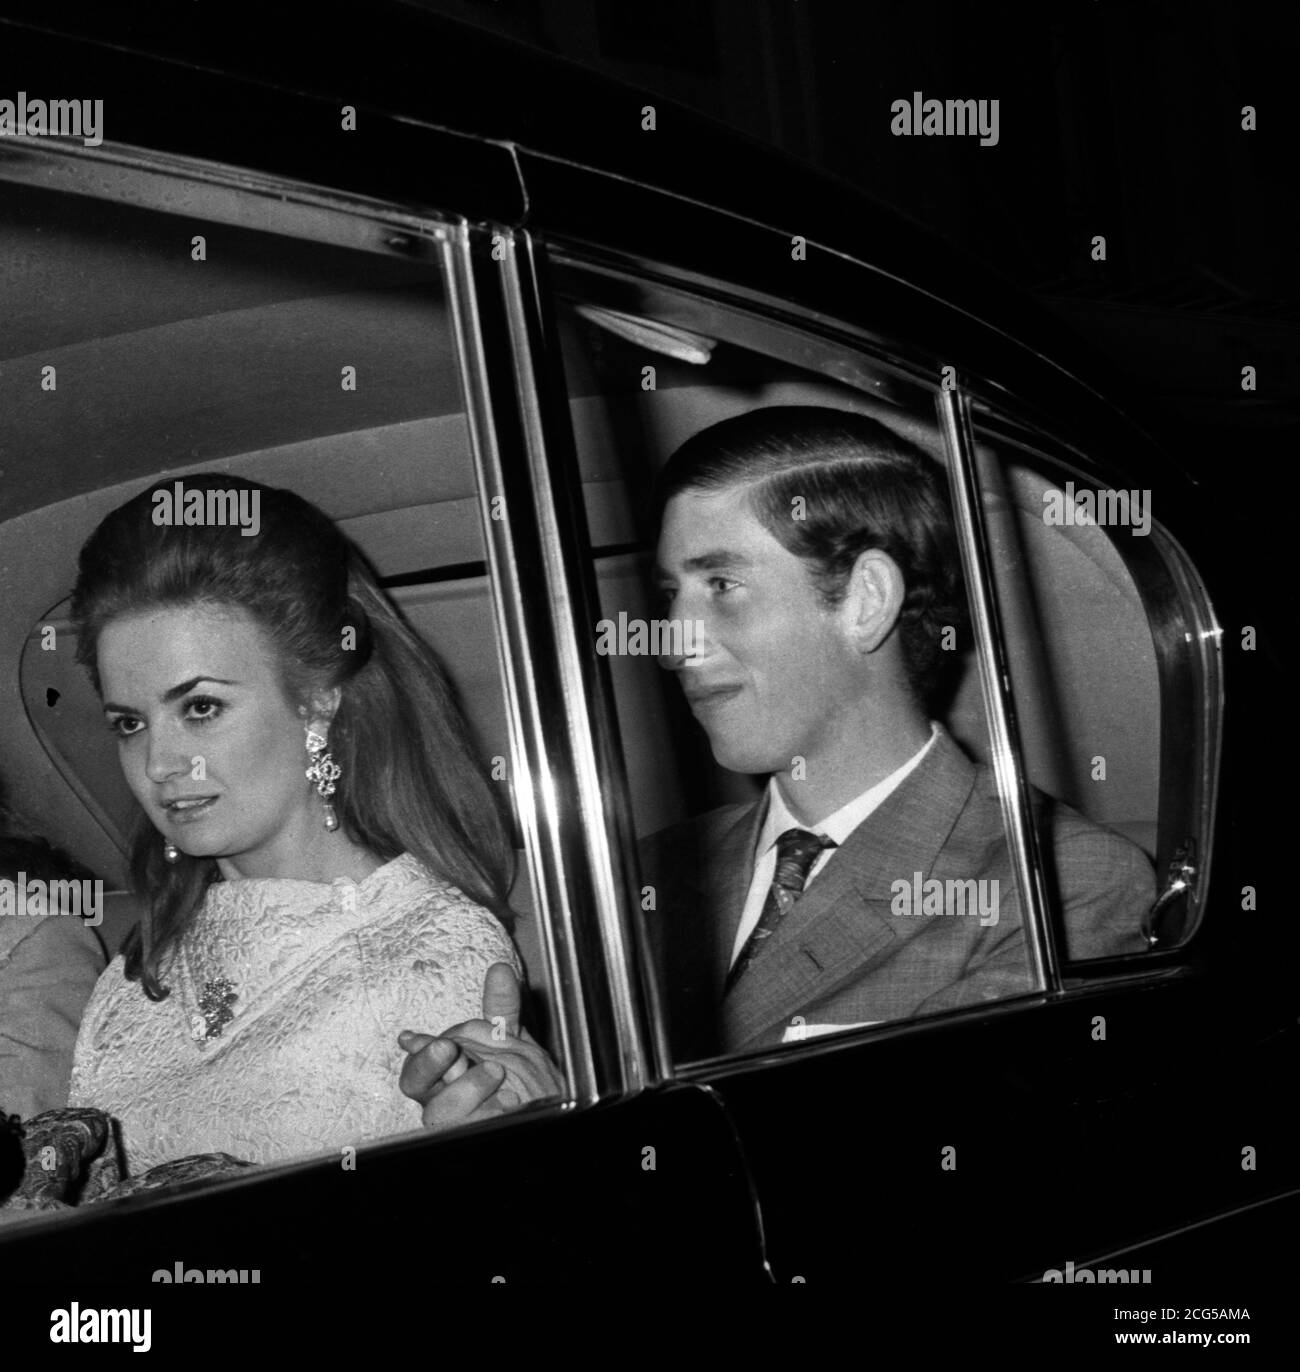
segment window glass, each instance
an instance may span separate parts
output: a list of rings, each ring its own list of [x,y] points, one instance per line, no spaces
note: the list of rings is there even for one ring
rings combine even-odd
[[[81,918],[49,894],[42,945],[58,1000],[0,995],[0,1107],[25,1116],[69,1100],[119,1119],[125,1152],[100,1177],[106,1187],[187,1155],[221,1153],[254,1164],[349,1148],[422,1126],[419,1106],[398,1090],[401,1029],[434,1034],[481,1015],[486,968],[498,961],[522,965],[505,926],[513,922],[533,993],[531,1027],[545,1043],[549,994],[526,890],[511,800],[510,730],[450,308],[434,236],[407,260],[172,214],[10,185],[0,202],[6,403],[3,424],[3,632],[20,673],[0,726],[8,895],[25,882],[23,855],[41,852],[85,888]],[[79,550],[106,516],[155,484],[152,526],[185,526],[206,552],[166,563],[146,526],[132,547],[124,534],[90,580],[104,619],[97,658],[111,720],[80,664],[70,596]],[[184,930],[156,966],[167,997],[153,1001],[116,961],[92,989],[97,963],[120,952],[157,889],[172,890],[171,859],[199,894],[168,906]],[[158,885],[142,890],[130,871],[135,832],[143,825]],[[27,927],[3,918],[2,976],[18,968]],[[162,698],[180,667],[207,680],[172,702]],[[285,489],[320,510],[326,524],[276,502],[269,488]],[[359,549],[370,582],[349,564],[336,530]],[[206,612],[194,588],[236,614]],[[342,693],[321,703],[300,682]]]
[[[1032,783],[1101,828],[1093,863],[1149,882],[1148,915],[1156,899],[1156,872],[1167,883],[1170,864],[1195,870],[1188,894],[1145,923],[1159,950],[1171,947],[1189,936],[1204,898],[1208,875],[1197,856],[1206,853],[1217,717],[1217,680],[1212,658],[1204,658],[1210,614],[1184,556],[1161,523],[1158,491],[1116,483],[1080,462],[1001,439],[977,427],[978,465],[1026,767]],[[1058,910],[1069,873],[1048,871],[1049,895]],[[1092,947],[1066,947],[1073,960],[1105,954]]]
[[[644,913],[673,1054],[678,1062],[772,1047],[984,1003],[1037,990],[1006,834],[1007,807],[990,770],[987,713],[972,643],[932,387],[871,356],[691,295],[569,265],[558,274],[564,358],[602,617],[593,630],[612,680],[638,839]],[[1138,906],[1114,900],[1076,854],[1095,832],[1083,818],[1063,833],[1081,941],[1109,951],[1137,949]],[[1045,835],[1061,836],[1060,814],[1045,808]]]

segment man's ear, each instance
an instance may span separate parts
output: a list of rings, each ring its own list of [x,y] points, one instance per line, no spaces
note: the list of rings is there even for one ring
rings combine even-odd
[[[849,575],[845,596],[840,607],[843,625],[859,652],[865,655],[874,652],[888,639],[900,616],[906,594],[904,578],[896,562],[884,551],[877,549],[860,553]]]

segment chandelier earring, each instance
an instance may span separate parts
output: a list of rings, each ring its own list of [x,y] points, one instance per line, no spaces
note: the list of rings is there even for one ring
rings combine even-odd
[[[305,776],[313,785],[324,806],[324,827],[331,832],[338,828],[338,822],[331,800],[336,790],[336,784],[343,771],[327,749],[327,739],[309,727],[306,734],[305,745],[312,761],[305,771]]]

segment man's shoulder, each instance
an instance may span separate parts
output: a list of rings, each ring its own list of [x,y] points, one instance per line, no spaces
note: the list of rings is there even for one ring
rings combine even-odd
[[[1120,832],[1088,817],[1069,804],[1031,785],[1029,789],[1030,807],[1037,831],[1041,838],[1049,838],[1058,855],[1076,853],[1083,855],[1089,863],[1103,856],[1117,865],[1151,869],[1151,861],[1139,846]],[[978,796],[984,803],[980,809],[989,822],[1004,826],[996,778],[990,765],[981,762],[975,766],[977,777],[972,799]]]
[[[1062,904],[1067,910],[1091,903],[1114,911],[1124,911],[1124,927],[1131,933],[1130,946],[1118,951],[1142,951],[1136,935],[1143,915],[1155,899],[1157,882],[1154,863],[1136,843],[1117,831],[1094,822],[1060,800],[1050,802],[1047,830],[1051,837],[1051,854]],[[1075,956],[1097,955],[1078,951]]]
[[[1120,832],[1088,817],[1068,803],[1031,788],[1034,813],[1040,834],[1050,837],[1058,866],[1064,860],[1073,861],[1089,869],[1103,863],[1110,868],[1149,872],[1153,870],[1151,861],[1137,844]]]
[[[1031,786],[1030,795],[1034,824],[1048,871],[1049,883],[1065,920],[1066,952],[1073,960],[1144,951],[1145,945],[1140,932],[1142,916],[1155,898],[1156,884],[1154,865],[1143,849],[1123,834],[1088,817],[1070,805]],[[989,767],[980,768],[979,792],[996,799],[997,791]]]
[[[29,971],[36,966],[56,968],[61,966],[94,965],[98,974],[107,961],[103,945],[94,927],[81,918],[57,910],[35,918],[25,917],[6,920],[0,932],[5,936],[0,942],[0,965]]]

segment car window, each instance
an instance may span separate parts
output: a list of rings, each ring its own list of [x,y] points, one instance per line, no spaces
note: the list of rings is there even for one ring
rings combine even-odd
[[[975,427],[979,473],[1027,772],[1036,785],[1142,851],[1155,865],[1162,902],[1143,924],[1150,946],[1159,952],[1190,938],[1205,904],[1221,709],[1216,624],[1190,561],[1168,529],[1159,491],[1123,478],[1123,464],[1067,450],[1042,436],[1013,435],[1005,417],[993,414]],[[1058,875],[1049,885],[1059,913]]]
[[[0,729],[5,795],[28,826],[79,862],[112,892],[129,886],[127,855],[142,814],[119,765],[118,746],[77,657],[69,600],[79,548],[104,515],[160,478],[174,483],[180,512],[189,474],[214,473],[290,489],[318,507],[359,547],[402,616],[441,661],[467,724],[475,765],[500,794],[516,854],[509,915],[526,979],[525,1023],[545,1046],[554,1004],[528,876],[533,864],[515,815],[516,766],[500,645],[443,251],[447,230],[432,220],[334,214],[226,189],[214,215],[211,189],[177,177],[144,205],[11,184],[0,201],[6,405],[0,436],[4,569],[3,631],[21,665]],[[476,941],[436,930],[367,992],[343,997],[357,1021],[332,1020],[340,1053],[362,1033],[386,1042],[369,1087],[380,1107],[356,1113],[346,1141],[327,1131],[301,1152],[332,1151],[421,1126],[418,1107],[397,1092],[400,1029],[437,1033],[481,1013],[482,974],[488,962],[516,956],[498,924],[490,935]],[[328,1082],[302,1085],[303,1108],[312,1119],[329,1114]],[[139,903],[101,930],[112,954],[141,910]],[[187,1151],[241,1153],[219,1125]],[[112,189],[112,167],[96,173]]]
[[[897,742],[910,715],[889,707],[878,747],[887,767],[859,748],[855,767],[800,814],[797,799],[812,759],[793,755],[777,771],[779,749],[817,744],[818,720],[852,697],[851,672],[828,689],[821,633],[828,610],[796,582],[776,596],[754,636],[739,627],[748,611],[720,608],[725,597],[759,594],[721,561],[690,571],[690,557],[727,544],[748,514],[771,533],[752,503],[725,504],[729,479],[715,478],[713,492],[676,488],[658,518],[662,473],[683,444],[708,462],[711,426],[745,420],[725,441],[746,460],[775,433],[840,412],[866,419],[926,462],[951,510],[949,458],[934,412],[940,369],[905,368],[869,339],[857,348],[763,315],[602,267],[589,269],[566,250],[556,277],[563,358],[602,619],[591,628],[595,650],[608,664],[638,840],[644,917],[672,1048],[677,1062],[801,1043],[1030,994],[1047,984],[1039,933],[1029,920],[1009,837],[1015,811],[1011,785],[998,777],[987,676],[972,628],[969,575],[959,577],[962,612],[932,626],[939,651],[935,675],[908,682],[925,696],[921,716],[941,741]],[[1026,722],[1027,804],[1022,808],[1063,961],[1145,954],[1142,921],[1154,899],[1152,852],[1126,832],[1125,797],[1105,806],[1061,782],[1069,745],[1017,694]],[[770,817],[799,820],[818,839],[827,818],[841,837],[798,875],[789,901],[766,887]],[[990,594],[1003,594],[1015,559],[1005,541],[1007,494],[990,483],[980,503],[1001,541]],[[806,491],[797,467],[780,488],[796,522],[802,502],[828,498],[812,446]],[[1075,577],[1079,595],[1104,595],[1116,566],[1097,556],[1052,572]],[[1157,711],[1149,659],[1133,668],[1140,687],[1126,708]],[[1005,627],[1024,653],[1033,625],[1014,612]],[[685,510],[695,498],[698,514],[673,532],[672,500]],[[962,558],[954,534],[937,561],[956,568]],[[786,909],[772,922],[763,917],[768,900]],[[834,750],[818,754],[817,766],[834,766]],[[1151,777],[1130,789],[1149,800]],[[855,717],[872,725],[869,698]]]

